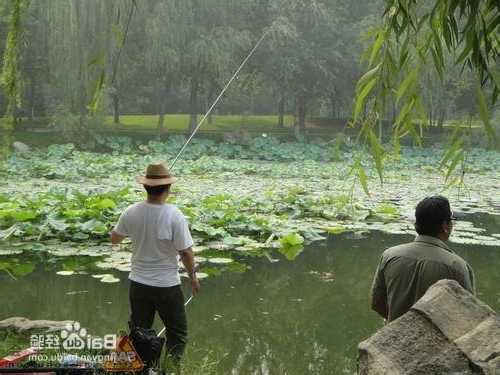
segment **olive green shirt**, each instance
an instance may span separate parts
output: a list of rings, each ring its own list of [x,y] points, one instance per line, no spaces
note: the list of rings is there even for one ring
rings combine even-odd
[[[466,261],[452,251],[443,241],[431,236],[418,235],[413,242],[396,246],[385,250],[381,257],[374,279],[372,287],[372,308],[389,321],[394,320],[408,311],[418,299],[422,297],[430,286],[442,279],[450,279],[455,280],[471,293],[475,293],[473,271]]]

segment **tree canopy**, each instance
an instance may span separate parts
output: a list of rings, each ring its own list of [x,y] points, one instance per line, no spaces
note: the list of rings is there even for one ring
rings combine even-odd
[[[441,125],[449,115],[478,114],[493,142],[497,136],[489,117],[498,96],[499,6],[496,1],[451,0],[420,2],[413,0],[372,0],[367,2],[328,0],[249,0],[242,2],[223,0],[167,0],[163,1],[111,0],[68,1],[32,2],[21,0],[2,2],[0,10],[0,39],[4,40],[1,82],[5,94],[0,97],[0,109],[15,117],[50,118],[62,112],[85,118],[97,112],[114,114],[114,123],[119,123],[121,114],[143,113],[158,114],[158,129],[169,129],[163,118],[166,113],[190,113],[192,129],[198,115],[207,108],[228,78],[258,39],[266,32],[266,39],[216,110],[220,113],[279,113],[281,126],[285,112],[294,115],[297,132],[304,131],[307,117],[342,118],[360,126],[360,134],[370,148],[380,170],[383,166],[381,141],[385,121],[392,125],[390,132],[396,148],[401,138],[409,134],[418,142],[426,125]]]

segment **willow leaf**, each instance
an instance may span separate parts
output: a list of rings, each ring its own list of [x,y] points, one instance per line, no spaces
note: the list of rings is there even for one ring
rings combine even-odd
[[[363,107],[366,98],[373,88],[377,82],[377,77],[375,77],[365,85],[361,91],[356,97],[355,102],[355,106],[353,118],[353,121],[355,124]]]
[[[447,175],[446,173],[445,181],[448,181],[449,178],[457,167],[458,163],[464,160],[464,150],[460,150],[460,152],[456,153],[456,154],[452,160],[448,168]]]
[[[453,156],[454,155],[455,155],[461,150],[463,145],[463,141],[461,137],[457,137],[445,153],[440,163],[440,167],[444,167]]]
[[[396,103],[398,103],[401,98],[406,92],[411,85],[416,81],[417,74],[417,70],[413,69],[403,81],[397,91],[396,96]]]
[[[385,37],[385,31],[381,30],[382,31],[379,31],[376,39],[371,51],[369,62],[369,67],[371,67],[381,48],[386,38]]]
[[[99,103],[101,98],[106,76],[104,70],[103,70],[100,75],[99,79],[98,79],[92,100],[89,105],[89,109],[91,113],[96,113],[99,106]]]
[[[477,85],[476,90],[476,98],[477,98],[479,114],[484,125],[487,134],[491,140],[496,141],[496,134],[494,129],[490,121],[489,113],[484,95],[484,94],[480,86],[481,85]]]
[[[359,90],[369,81],[376,75],[381,66],[381,64],[379,64],[367,72],[358,80],[357,85],[357,90]]]
[[[368,186],[368,181],[366,173],[362,165],[358,162],[356,166],[357,175],[363,189],[366,195],[370,196],[370,194]]]
[[[402,124],[407,117],[408,115],[411,111],[412,110],[415,103],[415,99],[413,97],[412,99],[404,104],[399,113],[397,118],[396,119],[395,123],[399,125],[400,124]]]
[[[374,132],[370,128],[369,136],[370,148],[371,154],[375,163],[375,165],[381,184],[383,183],[383,160],[384,152],[383,148]]]

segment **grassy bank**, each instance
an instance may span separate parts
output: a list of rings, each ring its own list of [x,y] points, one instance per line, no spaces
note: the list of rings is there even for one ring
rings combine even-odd
[[[203,130],[208,131],[220,131],[224,132],[241,130],[252,131],[273,131],[280,130],[278,126],[278,116],[256,116],[234,115],[222,115],[220,116],[213,116],[210,124],[207,119],[203,126]],[[117,127],[128,130],[136,129],[139,130],[153,130],[157,129],[158,119],[158,115],[124,115],[120,117],[120,125],[114,125],[112,116],[106,116],[105,126],[111,128]],[[183,132],[188,130],[189,126],[189,114],[175,114],[165,116],[164,128],[168,130]],[[293,123],[293,116],[285,116],[285,127],[291,127]],[[198,122],[202,117],[198,115]]]

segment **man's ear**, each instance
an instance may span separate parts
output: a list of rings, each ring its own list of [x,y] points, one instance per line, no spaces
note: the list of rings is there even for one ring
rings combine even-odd
[[[442,224],[442,232],[446,233],[447,234],[451,233],[450,232],[450,227],[448,222],[444,221]]]

